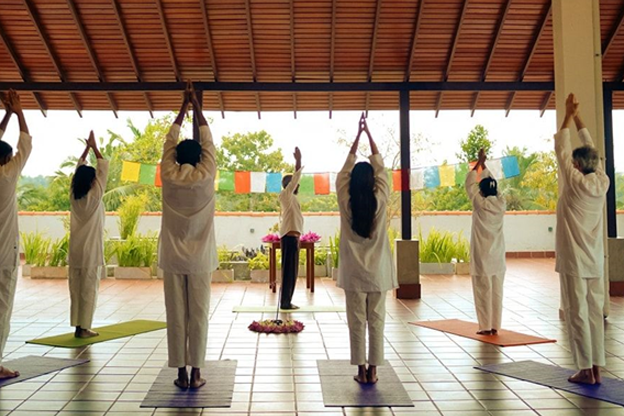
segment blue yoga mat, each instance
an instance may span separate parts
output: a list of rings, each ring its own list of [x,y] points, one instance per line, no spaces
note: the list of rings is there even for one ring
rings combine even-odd
[[[571,393],[619,405],[624,407],[624,380],[602,377],[602,383],[599,385],[585,385],[568,382],[568,378],[577,371],[573,370],[551,365],[530,361],[521,361],[512,363],[496,364],[474,367],[480,370],[510,377],[557,389]]]

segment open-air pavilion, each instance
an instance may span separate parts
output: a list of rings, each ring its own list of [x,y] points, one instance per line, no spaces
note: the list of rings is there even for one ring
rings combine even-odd
[[[353,111],[396,110],[400,120],[402,184],[402,235],[407,253],[414,254],[411,225],[409,111],[481,110],[532,111],[561,110],[567,93],[574,91],[582,99],[589,115],[587,124],[594,133],[613,184],[614,178],[612,110],[624,108],[624,0],[165,0],[1,0],[0,13],[0,92],[12,88],[21,92],[27,109],[83,111],[154,111],[177,109],[185,79],[193,80],[206,110],[255,112],[290,111],[295,118],[300,111]],[[409,392],[416,408],[382,408],[369,414],[452,415],[624,415],[621,407],[479,372],[472,365],[533,359],[565,366],[571,364],[563,323],[557,320],[558,292],[550,259],[527,262],[510,261],[509,300],[505,325],[513,329],[558,339],[558,343],[504,350],[406,325],[407,321],[460,317],[475,320],[467,281],[423,279],[431,285],[431,297],[419,300],[397,300],[389,306],[387,355]],[[26,338],[57,332],[66,326],[66,287],[56,282],[45,285],[56,296],[42,301],[37,282],[20,282],[8,358],[29,354],[91,358],[92,365],[18,385],[27,387],[0,389],[0,414],[166,414],[161,410],[139,409],[138,405],[166,358],[165,334],[155,333],[76,351],[24,345]],[[239,359],[234,403],[230,409],[203,410],[203,414],[359,415],[351,409],[323,407],[314,360],[347,356],[345,323],[340,314],[307,314],[308,328],[297,337],[263,338],[246,332],[247,316],[233,315],[230,307],[246,298],[275,301],[268,290],[234,285],[217,287],[213,294],[209,359]],[[164,318],[159,282],[107,283],[102,284],[104,304],[101,321],[143,318]],[[607,333],[608,376],[623,377],[624,304],[613,296]],[[402,266],[399,258],[399,275],[404,277],[401,298],[419,298],[421,282]],[[327,281],[310,302],[340,303],[340,291]],[[607,196],[607,236],[617,237],[614,186]],[[611,291],[624,292],[616,273],[623,270],[611,269]],[[134,299],[127,293],[133,289],[142,293]]]

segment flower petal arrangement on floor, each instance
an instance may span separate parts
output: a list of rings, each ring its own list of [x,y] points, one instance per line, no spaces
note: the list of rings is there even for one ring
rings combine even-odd
[[[261,321],[254,321],[249,325],[248,329],[254,332],[265,333],[297,333],[302,331],[305,327],[303,323],[299,321],[293,320],[282,321],[280,320],[265,320]]]

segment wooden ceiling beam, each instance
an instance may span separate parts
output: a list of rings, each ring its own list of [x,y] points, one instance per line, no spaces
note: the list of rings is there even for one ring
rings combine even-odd
[[[538,30],[535,35],[533,39],[532,46],[519,77],[518,78],[519,83],[525,80],[524,79],[532,61],[534,55],[535,55],[538,45],[547,25],[549,19],[551,15],[552,8],[552,4],[548,1],[548,8],[540,25]],[[506,107],[506,117],[508,116],[512,108],[517,92],[513,91],[510,95]]]
[[[245,0],[245,8],[247,23],[249,45],[250,53],[252,74],[253,82],[257,82],[257,71],[255,57],[255,52],[253,32],[251,11],[250,0]],[[258,119],[261,119],[261,107],[259,93],[255,92],[255,97]]]
[[[130,59],[131,64],[138,82],[142,82],[143,79],[134,48],[130,40],[123,17],[121,9],[117,0],[111,0],[113,8],[120,31]],[[153,110],[153,105],[149,96],[145,91],[143,96],[151,118],[154,118]]]
[[[296,82],[296,72],[295,49],[295,37],[294,22],[295,18],[294,13],[294,0],[290,0],[290,41],[291,63],[291,80],[293,83]],[[292,93],[293,102],[293,106],[294,118],[297,119],[297,97],[296,93]]]
[[[469,0],[464,0],[459,20],[455,30],[452,47],[448,57],[447,64],[443,77],[442,81],[447,82],[453,62],[456,51],[458,44],[459,37],[462,25],[466,15],[467,7],[468,9]],[[438,116],[441,108],[443,97],[443,90],[438,95],[436,102],[435,115],[436,119]]]
[[[66,82],[67,79],[59,60],[50,43],[48,35],[44,30],[39,17],[38,13],[31,0],[22,0],[25,6],[31,20],[46,51],[48,56],[51,60],[57,74],[61,82]],[[82,107],[75,93],[70,92],[69,95],[73,105],[78,114],[82,119]]]
[[[415,57],[418,35],[420,29],[421,21],[426,0],[420,0],[417,11],[415,20],[413,36],[412,37],[411,49],[410,54],[408,60],[408,64],[405,73],[404,77],[404,81],[408,82],[410,79],[413,66],[413,62]]]
[[[554,92],[552,91],[548,92],[547,92],[540,108],[540,117],[544,117],[543,116],[551,100],[554,95]]]
[[[206,4],[206,0],[199,0],[202,12],[203,23],[207,41],[207,45],[215,82],[219,82],[219,73],[217,65],[216,58],[213,45],[211,29],[210,27],[208,9]],[[217,96],[221,113],[223,120],[225,117],[225,113],[223,97],[222,92],[217,92]]]
[[[331,24],[330,41],[330,66],[329,81],[334,83],[334,75],[335,53],[336,24],[337,6],[337,0],[332,0]],[[329,118],[332,119],[333,107],[333,93],[330,93],[329,98]]]
[[[506,4],[497,26],[496,35],[491,46],[487,61],[481,76],[481,81],[485,82],[497,47],[501,36],[505,21],[511,7],[512,0],[507,0]],[[478,101],[480,96],[480,90],[474,94],[473,102],[471,108],[471,117],[473,117],[475,112],[478,105]]]
[[[167,49],[170,56],[172,67],[175,77],[176,81],[183,81],[181,74],[179,70],[170,34],[167,26],[166,17],[164,13],[164,9],[162,4],[162,0],[155,0],[157,9],[160,19],[162,31],[164,36]]]
[[[93,67],[100,82],[106,82],[106,80],[94,50],[93,49],[79,13],[73,0],[66,0],[70,12],[78,30],[80,37],[89,57],[89,59]],[[118,118],[118,107],[111,93],[106,92],[106,96],[108,101],[114,114],[115,118]]]
[[[379,24],[383,0],[377,0],[376,7],[372,36],[369,55],[369,64],[367,76],[367,82],[371,82],[374,69],[375,52],[379,28]],[[365,112],[367,118],[368,116],[369,107],[370,101],[370,94],[369,92],[366,93],[365,108]]]
[[[624,23],[624,8],[620,11],[620,15],[615,26],[610,35],[605,42],[602,47],[602,60],[607,55],[611,48],[615,39],[619,33]]]
[[[20,75],[21,79],[25,82],[30,82],[30,80],[27,69],[23,65],[18,55],[12,45],[2,26],[0,24],[0,40],[4,46],[17,69]],[[39,92],[32,92],[33,97],[44,117],[47,117],[47,108],[43,99]]]

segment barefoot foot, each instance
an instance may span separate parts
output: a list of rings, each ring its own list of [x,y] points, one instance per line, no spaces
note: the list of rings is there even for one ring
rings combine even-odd
[[[378,382],[378,379],[376,371],[376,366],[370,365],[369,366],[367,373],[368,384],[374,384]]]
[[[18,377],[21,374],[17,371],[14,371],[2,366],[0,366],[0,380],[5,379]]]
[[[568,381],[574,383],[592,385],[596,384],[596,381],[593,374],[592,369],[584,369],[579,371],[570,377],[569,377]]]
[[[498,330],[496,329],[492,329],[491,331],[491,335],[496,335],[498,334]]]
[[[92,330],[79,327],[76,327],[75,336],[77,338],[89,338],[99,336],[99,333]]]
[[[189,387],[188,373],[187,372],[186,367],[182,367],[178,369],[178,377],[175,381],[174,379],[174,384],[178,387],[182,389],[188,389]]]
[[[594,377],[596,385],[597,384],[601,384],[602,378],[601,380],[600,367],[598,366],[593,366],[592,369],[592,373]]]
[[[488,336],[492,335],[492,331],[490,330],[481,330],[476,333],[477,335],[481,335]]]
[[[358,368],[358,375],[354,376],[354,380],[360,384],[365,384],[368,382],[367,375],[366,367],[363,365],[359,365]]]
[[[202,378],[201,379],[200,369],[198,368],[193,368],[191,372],[190,383],[190,388],[193,389],[197,389],[205,385],[206,384],[206,380]]]

